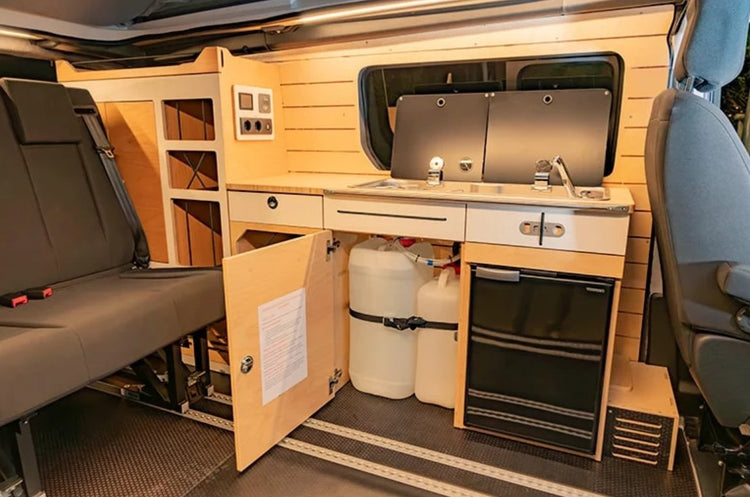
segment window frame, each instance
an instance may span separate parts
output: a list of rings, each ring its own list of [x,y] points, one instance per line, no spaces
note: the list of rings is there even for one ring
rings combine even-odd
[[[619,131],[624,73],[624,61],[618,53],[610,52],[595,52],[549,55],[530,57],[517,57],[482,59],[452,60],[419,63],[383,64],[368,66],[361,69],[358,76],[358,97],[361,146],[368,158],[377,170],[390,171],[390,166],[383,163],[373,149],[370,125],[370,108],[366,102],[369,97],[366,86],[368,76],[374,72],[391,69],[417,68],[463,64],[492,63],[505,62],[505,83],[503,91],[516,91],[518,77],[524,68],[533,65],[572,62],[572,63],[604,61],[609,63],[613,71],[612,82],[613,106],[610,113],[610,121],[608,133],[606,158],[604,174],[605,178],[613,172],[616,155],[617,140]]]

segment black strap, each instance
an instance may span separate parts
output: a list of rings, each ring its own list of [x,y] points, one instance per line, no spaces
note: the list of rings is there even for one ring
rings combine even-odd
[[[413,330],[417,328],[427,328],[454,331],[458,329],[458,323],[431,322],[427,321],[420,317],[414,316],[407,318],[398,318],[378,316],[363,313],[353,310],[350,306],[349,313],[351,317],[364,321],[383,324],[382,326],[394,328],[401,331],[408,329]]]
[[[132,232],[134,243],[134,264],[140,268],[148,268],[150,261],[150,256],[148,244],[141,223],[130,198],[116,164],[112,147],[100,122],[98,113],[94,107],[86,106],[75,108],[77,114],[82,118],[93,141],[101,162]]]

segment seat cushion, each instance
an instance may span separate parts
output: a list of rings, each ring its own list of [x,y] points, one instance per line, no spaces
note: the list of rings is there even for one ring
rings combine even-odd
[[[80,341],[76,335],[65,330],[57,328],[29,328],[0,326],[0,390],[2,397],[0,404],[0,426],[31,412],[86,385],[90,381]]]
[[[131,280],[151,281],[167,292],[175,307],[180,328],[186,330],[184,334],[201,328],[215,321],[221,320],[225,316],[222,271],[218,268],[183,268],[171,269],[156,269],[133,271],[121,274],[121,278]]]
[[[111,272],[53,287],[54,293],[50,299],[32,302],[16,309],[0,308],[0,324],[21,325],[32,327],[57,327],[79,339],[84,354],[90,380],[96,380],[122,368],[189,333],[223,317],[223,298],[221,272],[217,270],[128,270]]]

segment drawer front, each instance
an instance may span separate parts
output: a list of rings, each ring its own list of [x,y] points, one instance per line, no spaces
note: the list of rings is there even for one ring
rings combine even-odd
[[[629,215],[615,215],[600,213],[590,213],[561,209],[545,209],[544,225],[548,228],[543,238],[543,247],[553,249],[619,255],[625,255],[627,244],[629,224]],[[561,237],[549,236],[550,230],[562,232]],[[562,226],[561,230],[558,226]]]
[[[431,238],[458,241],[464,241],[464,232],[466,208],[465,204],[441,203],[422,203],[364,199],[338,198],[326,197],[324,203],[324,225],[326,229],[378,234]]]
[[[538,229],[541,221],[541,209],[537,207],[484,204],[469,205],[467,209],[466,228],[466,241],[530,247],[540,247],[542,243]],[[523,233],[520,227],[529,225],[529,233]],[[538,226],[536,231],[534,225]]]
[[[577,211],[568,209],[547,208],[526,206],[490,205],[468,206],[467,214],[466,241],[530,247],[537,247],[561,250],[618,255],[624,255],[626,250],[629,224],[629,216]]]
[[[230,220],[234,221],[319,228],[323,228],[323,201],[322,196],[312,195],[283,194],[267,193],[239,192],[230,191],[228,195]]]

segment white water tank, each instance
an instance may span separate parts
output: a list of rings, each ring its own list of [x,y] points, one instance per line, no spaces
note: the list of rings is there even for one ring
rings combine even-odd
[[[455,329],[442,329],[430,328],[429,324],[424,328],[419,328],[417,338],[417,364],[415,380],[415,394],[420,401],[438,405],[448,408],[454,408],[455,402],[456,362],[457,346]],[[453,268],[444,268],[440,275],[420,288],[417,299],[417,314],[428,322],[449,324],[457,327],[459,311],[460,285]]]
[[[432,279],[433,268],[414,262],[393,245],[381,238],[372,238],[352,248],[349,261],[350,307],[354,314],[360,313],[361,317],[350,316],[350,375],[353,386],[361,391],[393,399],[405,398],[413,394],[416,364],[416,333],[409,329],[401,331],[373,321],[383,317],[408,318],[416,314],[416,298],[419,288]],[[408,250],[423,257],[433,258],[433,249],[427,242],[412,245]]]

